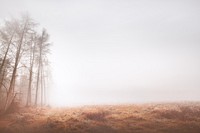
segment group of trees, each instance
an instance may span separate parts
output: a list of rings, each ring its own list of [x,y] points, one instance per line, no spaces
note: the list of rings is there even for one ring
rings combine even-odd
[[[31,106],[35,106],[39,105],[42,106],[47,104],[47,97],[48,93],[47,87],[49,68],[49,62],[47,56],[49,52],[50,48],[50,43],[48,42],[49,36],[45,29],[38,33],[38,24],[33,21],[28,15],[24,15],[19,19],[14,19],[6,20],[0,28],[0,111],[6,111],[12,104],[12,103],[16,101],[22,105]]]

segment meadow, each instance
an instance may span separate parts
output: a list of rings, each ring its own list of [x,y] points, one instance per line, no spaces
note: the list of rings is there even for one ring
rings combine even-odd
[[[200,102],[186,102],[184,103],[154,103],[144,104],[122,105],[99,105],[74,107],[56,108],[47,107],[45,108],[34,107],[28,108],[20,108],[19,110],[5,114],[0,117],[0,133],[200,133]]]

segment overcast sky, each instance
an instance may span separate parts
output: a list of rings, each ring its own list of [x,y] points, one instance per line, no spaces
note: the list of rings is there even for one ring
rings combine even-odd
[[[200,100],[200,4],[199,0],[108,0],[14,0],[0,0],[0,19],[2,20],[6,18],[18,16],[24,12],[28,12],[41,26],[46,28],[50,35],[50,41],[53,42],[51,60],[54,84],[52,101],[55,103],[68,105],[74,103],[94,104],[101,103],[126,103],[181,100]],[[66,103],[60,103],[62,99]]]

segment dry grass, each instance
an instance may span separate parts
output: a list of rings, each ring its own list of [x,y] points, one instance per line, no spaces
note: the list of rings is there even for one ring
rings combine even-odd
[[[200,133],[200,103],[196,103],[174,103],[152,104],[133,105],[97,106],[88,106],[73,108],[31,108],[21,109],[19,112],[5,115],[0,117],[0,133],[65,133]]]

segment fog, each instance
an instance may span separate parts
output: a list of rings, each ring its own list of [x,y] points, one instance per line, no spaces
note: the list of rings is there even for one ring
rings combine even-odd
[[[168,101],[187,101],[200,100],[200,36],[200,1],[196,0],[178,0],[170,1],[154,0],[150,1],[146,0],[137,0],[133,1],[129,0],[94,0],[77,1],[67,0],[16,0],[0,0],[0,16],[1,22],[5,19],[12,17],[19,16],[21,13],[28,12],[30,16],[47,29],[51,37],[53,44],[50,57],[53,81],[52,83],[50,100],[52,105],[98,104],[107,104],[130,103]]]

